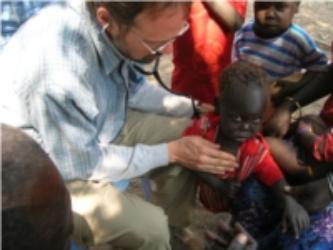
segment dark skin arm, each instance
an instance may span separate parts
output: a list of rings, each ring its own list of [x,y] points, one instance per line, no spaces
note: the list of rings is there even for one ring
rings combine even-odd
[[[284,203],[284,212],[282,220],[282,228],[283,232],[286,232],[288,227],[289,226],[297,239],[301,233],[308,227],[310,223],[308,214],[304,208],[290,195],[285,192],[286,188],[288,185],[286,181],[283,179],[273,185],[273,189],[277,195],[280,200]]]
[[[240,188],[240,184],[230,180],[224,180],[214,175],[202,172],[196,172],[200,179],[214,189],[219,191],[223,194],[226,194],[226,197],[231,200],[235,198]]]
[[[272,116],[264,125],[264,131],[266,135],[278,137],[283,137],[288,131],[291,119],[291,114],[298,108],[295,102],[298,102],[302,107],[328,94],[332,91],[333,71],[333,67],[331,64],[328,71],[323,73],[314,72],[310,72],[306,73],[302,80],[303,82],[302,86],[291,96],[294,101],[286,99],[279,103],[277,108]]]
[[[214,0],[212,1],[208,1],[204,2],[205,6],[213,13],[219,23],[220,23],[230,31],[235,31],[239,29],[243,23],[244,20],[243,20],[232,5],[226,0]]]
[[[316,212],[320,211],[326,207],[333,199],[333,195],[329,188],[328,182],[326,177],[318,180],[307,183],[303,185],[289,187],[285,190],[289,193],[309,212]]]

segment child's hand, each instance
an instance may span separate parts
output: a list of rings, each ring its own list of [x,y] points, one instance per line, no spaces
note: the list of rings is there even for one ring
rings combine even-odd
[[[256,250],[258,245],[256,241],[239,223],[235,223],[235,227],[232,227],[224,221],[220,221],[218,228],[215,232],[207,230],[206,233],[207,243],[205,249],[208,250],[219,250],[223,249],[232,250]]]
[[[282,221],[282,231],[285,232],[287,231],[288,223],[294,233],[296,238],[299,238],[299,236],[303,231],[309,227],[310,221],[309,216],[305,209],[300,205],[299,205],[295,199],[288,195],[285,195],[285,209]]]

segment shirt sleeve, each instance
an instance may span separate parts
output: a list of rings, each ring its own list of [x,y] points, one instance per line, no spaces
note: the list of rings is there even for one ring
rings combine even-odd
[[[77,101],[84,97],[78,94],[75,98],[71,93],[64,94],[52,92],[52,94],[37,93],[33,98],[33,104],[30,108],[31,117],[33,126],[37,129],[41,138],[44,147],[58,167],[65,179],[91,179],[113,181],[132,178],[141,175],[154,168],[168,164],[168,152],[166,144],[160,144],[151,146],[139,144],[133,147],[119,146],[111,144],[113,143],[105,144],[101,143],[98,138],[98,130],[94,118],[97,113],[92,102],[86,96],[85,101]]]
[[[301,64],[302,67],[312,71],[325,71],[327,67],[328,60],[325,54],[317,45],[309,35],[300,27],[296,25],[292,26],[295,30],[300,36],[300,47],[303,50],[302,57],[300,60],[302,65]]]
[[[255,176],[263,183],[268,186],[272,186],[277,182],[284,178],[283,174],[274,160],[271,154],[267,149],[265,153],[265,154],[260,162],[259,162],[254,171]]]
[[[317,138],[313,146],[313,154],[316,160],[317,159],[319,161],[329,162],[333,162],[333,131],[330,131],[332,132],[323,135]]]
[[[129,71],[129,106],[132,108],[148,112],[151,112],[164,115],[168,115],[178,117],[191,117],[193,114],[193,108],[191,99],[183,95],[178,95],[166,90],[159,86],[154,85],[148,82],[144,76],[134,70],[130,68]]]

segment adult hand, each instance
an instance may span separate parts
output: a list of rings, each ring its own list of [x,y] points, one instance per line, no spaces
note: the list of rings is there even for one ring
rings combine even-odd
[[[293,196],[308,212],[316,212],[321,210],[325,208],[329,203],[333,201],[333,196],[329,188],[329,185],[326,177],[303,185],[293,186],[287,189],[286,192]]]
[[[296,239],[298,239],[300,234],[306,229],[309,227],[310,223],[309,215],[306,211],[302,206],[298,204],[294,198],[286,194],[285,199],[285,209],[284,214],[282,220],[282,231],[286,233],[289,223],[289,225],[294,233]]]
[[[264,127],[263,128],[264,134],[268,136],[272,136],[281,138],[285,136],[289,128],[291,121],[291,112],[290,112],[288,107],[280,106],[282,107],[277,108],[269,120],[264,123]]]
[[[237,162],[236,157],[229,153],[221,151],[219,145],[211,142],[202,138],[198,136],[187,136],[174,141],[168,143],[169,157],[169,163],[178,163],[195,171],[199,171],[216,174],[223,174],[228,171],[229,172],[233,172],[238,166]]]
[[[233,228],[228,224],[220,220],[220,224],[217,232],[206,231],[206,235],[208,242],[207,247],[204,249],[211,250],[220,250],[224,249],[231,250],[256,250],[258,246],[256,241],[239,223],[235,223],[235,225]]]

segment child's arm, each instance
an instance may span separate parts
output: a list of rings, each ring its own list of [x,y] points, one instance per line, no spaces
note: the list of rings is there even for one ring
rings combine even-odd
[[[240,185],[239,184],[235,182],[230,180],[222,179],[215,175],[202,172],[195,172],[200,179],[208,185],[215,190],[217,190],[223,194],[230,199],[234,199],[239,191],[240,187]]]
[[[308,212],[316,212],[320,211],[326,207],[329,203],[333,201],[333,172],[326,177],[321,178],[321,179],[304,184],[303,185],[293,186],[287,191],[304,207],[305,207]]]
[[[333,64],[328,68],[328,72],[323,72],[315,78],[310,78],[313,80],[307,82],[295,93],[291,96],[284,99],[281,103],[277,103],[277,107],[274,113],[270,119],[264,124],[264,128],[265,134],[279,137],[283,137],[287,132],[289,128],[292,113],[300,107],[297,106],[304,106],[328,94],[332,91],[332,84],[330,84],[333,80]]]
[[[283,230],[286,230],[287,223],[289,223],[297,238],[301,232],[308,227],[309,223],[309,218],[307,213],[303,207],[299,205],[295,199],[290,195],[285,193],[285,189],[289,186],[286,181],[281,171],[277,165],[269,151],[268,145],[263,141],[264,144],[267,150],[266,153],[262,159],[257,165],[254,172],[258,179],[266,185],[270,187],[274,190],[278,197],[278,199],[282,201],[284,206],[284,215],[282,223],[283,223]]]
[[[213,12],[218,19],[218,21],[225,25],[227,29],[231,31],[235,31],[239,29],[241,26],[244,20],[243,19],[232,4],[227,0],[214,0],[210,1],[204,2],[208,9]]]
[[[286,190],[289,186],[285,180],[286,179],[282,179],[274,184],[272,188],[278,196],[281,201],[283,202],[284,206],[284,212],[282,220],[282,228],[283,232],[286,232],[289,225],[294,233],[297,239],[301,233],[307,228],[308,228],[310,223],[309,216],[306,210],[290,195],[286,193]]]

